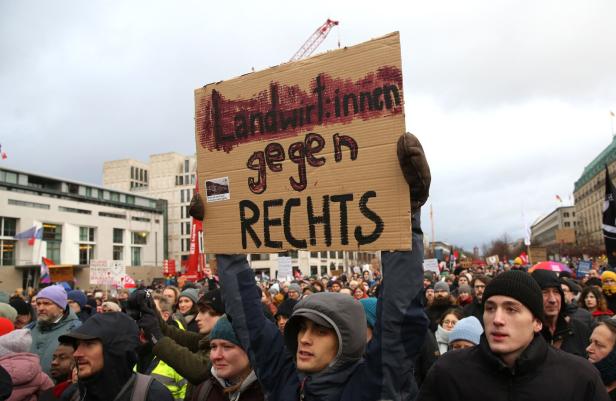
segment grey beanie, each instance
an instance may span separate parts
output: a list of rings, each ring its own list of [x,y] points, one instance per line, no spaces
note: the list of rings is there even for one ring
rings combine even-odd
[[[465,284],[458,286],[458,293],[462,293],[462,292],[470,294],[472,294],[472,291],[470,286],[466,284]]]
[[[185,297],[191,299],[195,305],[198,303],[199,298],[199,294],[197,289],[193,288],[188,288],[181,292],[178,298]]]
[[[0,317],[4,317],[11,321],[11,322],[15,322],[16,319],[18,315],[17,310],[9,304],[7,303],[0,303]]]
[[[447,283],[443,281],[440,281],[434,284],[434,291],[436,292],[441,291],[445,291],[448,293],[450,293],[450,289],[448,284]]]
[[[289,285],[288,289],[289,293],[290,291],[294,291],[300,294],[302,293],[300,285],[296,283],[293,283]]]

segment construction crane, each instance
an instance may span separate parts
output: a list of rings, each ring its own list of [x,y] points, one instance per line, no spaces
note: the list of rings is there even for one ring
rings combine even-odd
[[[325,23],[315,30],[315,31],[292,57],[289,61],[296,61],[306,57],[310,56],[326,38],[333,27],[338,25],[340,22],[328,19]]]

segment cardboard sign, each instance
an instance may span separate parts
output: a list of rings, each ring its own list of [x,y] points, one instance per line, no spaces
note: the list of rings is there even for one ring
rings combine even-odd
[[[50,266],[49,270],[51,281],[54,283],[65,281],[70,282],[74,280],[73,265],[64,266],[60,265]]]
[[[291,281],[293,276],[292,265],[292,257],[278,257],[278,280],[284,280]]]
[[[490,265],[491,265],[495,266],[498,265],[499,261],[499,256],[497,255],[491,255],[493,256],[489,256],[486,258],[486,262]]]
[[[323,250],[388,250],[409,249],[411,243],[409,190],[400,169],[396,153],[397,139],[405,132],[403,89],[399,34],[394,32],[382,38],[296,62],[289,63],[229,80],[210,84],[195,91],[195,121],[199,184],[205,188],[205,251],[213,253],[274,253],[292,249]]]
[[[557,229],[555,232],[555,236],[556,242],[564,244],[572,244],[576,242],[576,238],[575,231],[573,228],[563,228],[561,229]]]
[[[123,285],[123,279],[126,274],[126,269],[123,261],[97,260],[91,260],[90,265],[90,285],[102,285],[120,287]]]
[[[589,271],[592,267],[592,262],[590,261],[580,261],[578,265],[577,272],[577,276],[579,277],[583,277],[587,275]]]
[[[438,274],[440,272],[437,259],[425,259],[423,263],[423,267],[424,271],[430,271],[434,272]]]
[[[531,265],[533,265],[543,261],[547,261],[548,259],[547,252],[547,248],[543,247],[530,247],[529,250],[529,260]]]

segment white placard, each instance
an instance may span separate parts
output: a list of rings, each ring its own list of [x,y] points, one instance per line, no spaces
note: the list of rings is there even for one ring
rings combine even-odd
[[[119,287],[123,286],[123,279],[126,274],[126,269],[123,261],[97,260],[92,260],[90,263],[90,285],[103,285]]]
[[[427,271],[432,271],[438,274],[439,272],[438,260],[436,259],[425,259],[423,263],[424,272]]]
[[[293,277],[292,266],[292,262],[291,257],[278,257],[278,280],[285,280],[289,281]]]

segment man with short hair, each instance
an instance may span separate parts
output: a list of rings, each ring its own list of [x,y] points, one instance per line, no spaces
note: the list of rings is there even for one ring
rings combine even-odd
[[[485,329],[478,346],[446,353],[434,365],[422,386],[418,400],[423,401],[509,400],[513,398],[520,401],[543,400],[608,401],[609,397],[597,371],[587,360],[560,351],[548,345],[541,334],[544,311],[541,288],[535,280],[523,271],[511,270],[494,278],[487,286],[483,295]],[[556,382],[557,386],[545,385]]]
[[[297,301],[300,299],[301,295],[301,286],[296,283],[291,283],[288,288],[288,292],[287,293],[288,299],[295,300],[293,301]]]
[[[490,281],[489,277],[482,275],[476,275],[471,282],[471,285],[473,293],[473,301],[469,304],[463,307],[466,316],[473,316],[479,320],[483,326],[483,304],[482,302],[483,294],[487,285]]]
[[[74,349],[73,357],[77,367],[78,381],[77,385],[78,389],[71,400],[88,401],[110,400],[117,401],[174,401],[168,389],[150,376],[134,373],[133,369],[137,359],[136,350],[139,344],[139,332],[136,322],[124,313],[108,313],[106,314],[97,314],[90,318],[81,326],[67,334],[60,337],[60,342],[72,344]]]
[[[432,332],[436,332],[439,322],[444,312],[451,308],[456,306],[455,301],[451,295],[449,285],[444,281],[440,281],[434,284],[434,297],[432,303],[427,307],[425,312],[430,321],[430,329]]]
[[[589,340],[591,333],[590,328],[583,323],[576,319],[571,318],[566,311],[564,296],[560,281],[555,272],[544,270],[537,270],[532,273],[532,276],[540,286],[542,291],[544,314],[545,318],[542,330],[542,334],[547,342],[553,346],[567,352],[586,358],[587,354],[586,349],[589,344]]]
[[[73,388],[69,389],[72,383],[73,370],[75,366],[73,356],[74,349],[72,345],[60,343],[54,352],[51,364],[50,376],[54,381],[55,385],[53,388],[43,391],[39,396],[38,401],[48,401],[66,399],[70,399],[71,393],[77,389]]]
[[[73,311],[68,307],[67,294],[63,287],[57,285],[54,285],[43,288],[37,295],[36,303],[37,317],[37,321],[31,329],[32,341],[31,352],[40,356],[42,370],[49,375],[50,372],[53,354],[59,344],[58,338],[81,325],[81,323]]]

